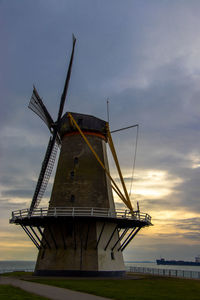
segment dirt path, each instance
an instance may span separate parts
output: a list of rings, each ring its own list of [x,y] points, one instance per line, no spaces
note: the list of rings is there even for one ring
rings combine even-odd
[[[37,283],[25,281],[10,277],[6,277],[0,276],[0,284],[6,284],[21,288],[22,289],[28,292],[29,292],[55,300],[108,300],[108,298],[105,298],[89,294],[79,292],[66,289]]]

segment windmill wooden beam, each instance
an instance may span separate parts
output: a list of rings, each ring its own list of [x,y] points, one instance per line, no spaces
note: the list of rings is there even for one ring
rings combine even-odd
[[[117,157],[113,142],[112,141],[111,135],[109,131],[108,124],[106,124],[107,132],[107,140],[108,138],[110,148],[113,155],[114,160],[116,164],[119,175],[124,189],[125,195],[125,197],[110,174],[109,170],[107,169],[101,160],[92,146],[84,133],[78,125],[77,123],[71,114],[72,113],[68,113],[68,115],[71,121],[75,126],[86,143],[93,154],[100,165],[104,170],[111,181],[113,185],[112,186],[115,191],[119,196],[120,198],[128,208],[132,211],[133,211],[132,205],[129,198],[126,188],[121,171]]]

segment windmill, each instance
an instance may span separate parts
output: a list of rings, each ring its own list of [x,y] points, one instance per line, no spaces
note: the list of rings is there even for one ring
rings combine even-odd
[[[63,110],[70,78],[76,41],[73,35],[73,43],[70,61],[56,121],[53,120],[34,86],[29,108],[35,112],[46,124],[51,134],[31,204],[29,209],[24,209],[12,212],[10,222],[21,226],[28,236],[39,250],[35,271],[35,275],[76,276],[120,276],[126,273],[122,253],[141,228],[151,225],[151,218],[148,214],[140,212],[139,208],[134,212],[125,184],[120,167],[109,127],[109,123],[94,116],[72,112],[68,112],[63,115]],[[58,148],[60,146],[60,155],[48,208],[38,207],[43,196],[52,171]],[[106,149],[108,143],[114,159],[122,187],[122,191],[110,174]],[[112,189],[119,196],[125,205],[126,209],[115,209]]]

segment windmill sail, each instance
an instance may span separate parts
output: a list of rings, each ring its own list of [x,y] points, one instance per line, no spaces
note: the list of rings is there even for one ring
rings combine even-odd
[[[39,204],[43,196],[51,174],[54,164],[58,148],[60,141],[58,130],[60,120],[62,116],[64,106],[67,94],[68,87],[71,75],[72,64],[73,62],[74,52],[76,40],[73,35],[73,45],[69,64],[66,78],[63,91],[61,98],[58,114],[57,121],[54,123],[51,117],[34,87],[33,92],[29,106],[29,108],[35,112],[47,125],[53,135],[50,139],[47,148],[45,156],[40,173],[32,201],[30,208],[30,214],[32,214],[34,210]]]
[[[30,208],[31,214],[35,208],[37,208],[45,192],[49,179],[51,175],[56,157],[58,146],[57,142],[53,141],[52,137],[50,137],[49,143],[47,149],[40,173],[36,187],[33,197],[32,202]]]
[[[75,46],[76,42],[76,39],[74,35],[73,36],[73,45],[72,49],[71,56],[70,60],[67,74],[64,87],[63,92],[61,97],[60,106],[59,108],[57,121],[58,123],[60,119],[61,119],[64,106],[64,105],[66,98],[68,87],[71,75],[71,71],[73,62]]]
[[[45,106],[42,101],[42,100],[39,95],[35,87],[33,87],[33,91],[28,107],[34,112],[45,122],[51,132],[52,130],[52,125],[54,124],[53,120]]]

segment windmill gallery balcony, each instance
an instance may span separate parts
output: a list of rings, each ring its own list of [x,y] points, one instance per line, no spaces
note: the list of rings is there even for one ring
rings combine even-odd
[[[123,251],[129,243],[131,241],[141,228],[151,225],[151,216],[145,213],[138,211],[133,211],[121,209],[112,210],[105,208],[81,207],[53,207],[49,208],[41,208],[35,209],[33,213],[28,209],[17,210],[12,212],[12,218],[10,219],[10,223],[14,223],[21,226],[38,249],[42,246],[41,241],[42,237],[44,237],[43,232],[43,228],[47,226],[52,234],[52,239],[56,245],[55,239],[50,228],[52,223],[56,221],[57,224],[65,222],[66,225],[77,221],[77,220],[85,222],[88,224],[88,231],[93,222],[100,222],[102,226],[99,236],[97,240],[97,244],[99,243],[103,233],[106,224],[113,223],[115,224],[113,232],[111,232],[107,245],[110,243],[115,231],[122,231],[117,242],[112,250],[118,245],[118,250]],[[63,227],[60,231],[65,230]],[[63,247],[66,247],[65,243]]]
[[[55,207],[49,208],[45,208],[39,208],[34,210],[30,218],[30,209],[26,209],[18,210],[12,212],[12,218],[10,219],[10,223],[17,223],[21,224],[21,220],[36,218],[41,217],[47,217],[45,218],[52,217],[94,217],[110,219],[115,219],[121,223],[120,221],[127,221],[134,222],[138,221],[146,223],[146,225],[151,225],[151,216],[147,214],[136,211],[130,212],[132,211],[119,209],[114,210],[103,208],[71,207]]]

